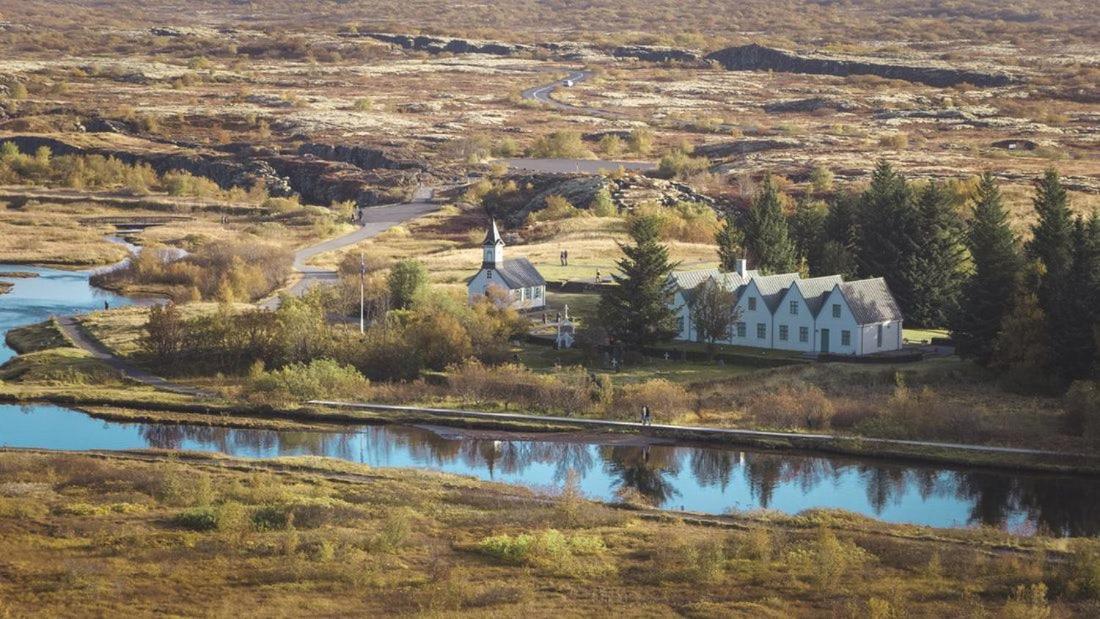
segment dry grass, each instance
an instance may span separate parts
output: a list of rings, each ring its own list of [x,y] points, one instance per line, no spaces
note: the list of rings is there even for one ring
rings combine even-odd
[[[868,608],[887,608],[900,615],[997,614],[1014,603],[1027,611],[1086,615],[1095,610],[1095,591],[1081,587],[1094,563],[1095,542],[1036,539],[1014,541],[1023,551],[989,551],[1010,539],[977,531],[936,532],[912,527],[894,527],[833,512],[760,520],[724,519],[737,528],[701,526],[669,518],[649,519],[591,504],[569,491],[557,499],[541,500],[526,490],[440,474],[389,470],[315,458],[245,462],[204,455],[179,459],[4,453],[0,455],[0,553],[5,557],[0,592],[4,613],[45,615],[134,614],[217,615],[248,610],[263,617],[309,610],[310,614],[599,615],[612,606],[625,615],[866,615]],[[1073,548],[1071,569],[1043,549]]]

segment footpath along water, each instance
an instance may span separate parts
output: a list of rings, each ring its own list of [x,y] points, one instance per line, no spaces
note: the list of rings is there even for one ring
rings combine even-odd
[[[68,450],[112,450],[148,448],[220,452],[239,457],[326,456],[382,467],[409,467],[461,474],[544,489],[561,488],[570,470],[575,471],[582,492],[593,498],[612,501],[623,495],[652,502],[655,506],[716,514],[763,509],[792,513],[815,508],[843,509],[889,521],[944,527],[988,525],[1027,535],[1039,530],[1059,535],[1100,535],[1100,478],[1080,477],[930,466],[875,460],[645,442],[641,437],[586,435],[520,435],[392,425],[351,427],[341,431],[282,431],[221,428],[157,423],[104,422],[74,410],[47,404],[20,405],[0,404],[0,446]],[[87,273],[0,264],[0,271],[35,271],[38,278],[12,279],[14,290],[0,297],[0,338],[10,328],[45,320],[50,314],[72,314],[102,308],[105,300],[115,307],[135,302],[89,286]],[[0,363],[15,354],[5,346],[0,348]]]

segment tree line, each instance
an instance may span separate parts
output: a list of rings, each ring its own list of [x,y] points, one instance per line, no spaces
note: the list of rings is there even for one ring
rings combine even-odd
[[[1072,381],[1096,377],[1100,363],[1100,214],[1072,216],[1061,177],[1051,169],[1037,182],[1033,203],[1037,218],[1025,244],[1012,228],[997,181],[989,173],[982,176],[962,209],[951,192],[940,182],[912,183],[885,161],[875,167],[869,186],[860,193],[842,193],[824,207],[800,201],[789,215],[783,208],[786,200],[773,177],[766,177],[743,214],[730,214],[716,238],[722,271],[732,271],[744,255],[763,273],[800,272],[808,276],[883,277],[897,300],[908,325],[949,328],[960,355],[1001,372],[1008,382],[1020,388],[1048,391],[1062,390]],[[678,330],[670,307],[674,291],[668,276],[674,269],[653,217],[636,217],[628,223],[631,244],[624,244],[615,280],[618,285],[604,295],[598,315],[611,337],[634,349],[673,338]],[[699,297],[709,299],[707,311],[698,312],[699,333],[720,335],[729,321],[716,319],[716,308],[733,306],[731,298],[706,289]]]

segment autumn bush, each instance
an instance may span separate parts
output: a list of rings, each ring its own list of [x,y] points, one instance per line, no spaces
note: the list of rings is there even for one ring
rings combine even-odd
[[[367,394],[370,384],[368,380],[352,366],[341,364],[331,359],[316,359],[307,363],[298,363],[289,365],[274,371],[266,371],[251,379],[247,388],[248,397],[254,401],[269,403],[282,403],[326,398],[331,399],[363,397]]]
[[[797,428],[824,429],[829,427],[834,411],[832,403],[820,388],[812,385],[794,386],[783,385],[771,390],[760,393],[749,402],[747,409],[750,415],[760,424],[777,428]]]
[[[656,421],[671,422],[691,409],[693,399],[682,385],[662,379],[655,379],[639,383],[627,384],[617,388],[612,406],[608,413],[613,418],[633,420],[637,419],[642,406],[648,406]]]

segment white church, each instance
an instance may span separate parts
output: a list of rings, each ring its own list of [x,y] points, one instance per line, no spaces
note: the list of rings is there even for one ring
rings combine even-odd
[[[481,297],[489,296],[490,289],[496,288],[499,295],[493,297],[506,299],[509,307],[519,310],[537,310],[545,307],[546,281],[530,261],[525,258],[504,259],[505,243],[501,237],[495,220],[491,220],[483,245],[483,262],[480,270],[468,282],[468,299],[471,304]]]
[[[733,293],[740,316],[720,343],[762,348],[825,354],[860,356],[901,349],[903,323],[901,311],[884,280],[879,278],[845,282],[840,275],[802,279],[798,273],[762,275],[757,270],[748,270],[746,260],[740,260],[735,271],[727,273],[712,269],[673,272],[671,277],[675,288],[673,308],[678,320],[679,333],[676,340],[695,341],[699,338],[690,313],[695,294],[704,282],[711,280]]]

